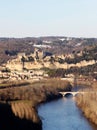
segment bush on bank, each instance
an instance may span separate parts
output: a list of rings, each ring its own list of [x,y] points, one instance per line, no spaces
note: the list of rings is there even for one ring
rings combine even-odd
[[[48,96],[51,95],[59,95],[59,93],[57,92],[62,91],[70,91],[72,87],[70,83],[68,81],[64,81],[60,79],[56,78],[55,79],[51,79],[38,81],[30,84],[30,85],[18,87],[19,86],[15,87],[12,87],[4,89],[0,89],[0,100],[2,101],[6,101],[21,100],[31,100],[33,102],[33,106],[35,102],[35,105],[40,102],[43,101],[45,101]]]
[[[81,109],[86,117],[92,122],[96,124],[97,126],[97,91],[96,93],[97,90],[93,90],[92,89],[93,93],[88,93],[84,95],[80,95],[76,98],[77,104]]]
[[[60,97],[59,91],[70,91],[72,87],[70,83],[67,81],[63,81],[59,79],[47,79],[49,80],[44,80],[36,82],[22,86],[11,87],[6,87],[6,84],[5,87],[2,89],[0,89],[0,100],[4,102],[10,107],[10,109],[7,114],[10,112],[12,113],[13,117],[10,119],[8,116],[9,120],[11,120],[15,119],[15,122],[12,123],[18,123],[19,119],[20,121],[20,123],[18,127],[24,128],[23,126],[23,122],[24,124],[28,122],[29,122],[28,126],[24,126],[30,129],[29,127],[30,125],[31,126],[31,130],[34,129],[41,130],[42,128],[42,124],[40,118],[39,118],[36,106],[41,103],[44,102],[52,100]],[[10,124],[8,123],[9,128],[11,128]],[[6,122],[7,122],[6,120],[5,124],[6,126]],[[32,122],[32,126],[30,123]],[[6,105],[5,106],[7,109]],[[12,84],[10,85],[12,86]],[[0,129],[2,130],[2,128]],[[6,118],[6,115],[5,116]]]

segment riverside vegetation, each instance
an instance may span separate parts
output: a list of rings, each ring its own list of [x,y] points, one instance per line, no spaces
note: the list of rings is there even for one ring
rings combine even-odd
[[[11,128],[15,130],[18,129],[23,129],[36,130],[34,129],[41,130],[42,128],[42,123],[40,117],[38,116],[37,107],[40,103],[56,99],[57,98],[61,97],[61,95],[57,92],[62,91],[70,91],[72,87],[70,83],[67,81],[63,81],[59,79],[55,78],[57,79],[53,79],[43,80],[39,82],[37,82],[31,83],[26,86],[17,87],[19,86],[19,84],[15,87],[6,87],[2,89],[0,89],[0,101],[1,99],[0,108],[0,120],[2,120],[2,122],[0,126],[0,128],[6,130],[11,129]],[[9,83],[10,85],[8,86],[12,86],[12,82],[11,84]],[[14,125],[11,125],[11,121],[12,123]],[[7,118],[4,117],[7,115]],[[5,126],[4,124],[5,122]]]
[[[65,36],[64,41],[60,39],[64,37],[46,37],[42,38],[35,39],[37,38],[12,39],[8,39],[2,38],[0,40],[0,77],[0,81],[7,81],[0,84],[0,119],[1,123],[0,128],[2,130],[14,129],[15,130],[25,129],[34,130],[42,130],[42,123],[37,111],[37,106],[41,103],[55,99],[56,99],[62,96],[57,92],[62,91],[71,91],[72,87],[68,81],[62,81],[57,77],[64,78],[68,75],[73,75],[80,78],[84,79],[79,82],[79,85],[86,85],[90,87],[94,82],[94,80],[97,81],[97,39],[92,39],[66,38]],[[96,105],[97,95],[88,93],[88,94],[81,96],[82,95],[77,96],[76,100],[77,104],[82,110],[86,117],[96,124],[97,124],[96,116],[97,118]],[[43,69],[47,75],[40,74],[39,81],[30,82],[29,84],[28,80],[34,80],[34,76],[38,77],[34,72],[34,68],[38,68],[38,74],[40,69]],[[44,48],[43,51],[36,51],[34,54],[35,45],[49,45],[50,47]],[[49,56],[45,57],[43,52],[49,52],[54,54],[53,56]],[[91,88],[89,91],[96,91],[97,86],[95,83],[95,90]],[[45,76],[49,75],[47,80],[43,80]],[[18,55],[18,53],[23,53],[24,56]],[[17,55],[19,56],[17,60]],[[19,73],[19,71],[22,72],[23,73]],[[20,82],[23,80],[25,82]],[[24,52],[26,55],[25,57]],[[50,53],[45,53],[48,54]],[[87,79],[87,84],[86,82]]]
[[[88,93],[84,95],[79,95],[76,97],[76,101],[77,105],[82,111],[85,116],[92,122],[97,125],[97,82],[96,82],[92,84],[92,88],[88,89],[85,90],[89,92]]]

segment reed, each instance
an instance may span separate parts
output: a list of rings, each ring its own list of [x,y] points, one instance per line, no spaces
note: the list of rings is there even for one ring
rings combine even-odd
[[[80,95],[76,97],[76,101],[78,106],[80,107],[84,114],[89,120],[97,125],[97,89],[96,88],[92,88],[91,91],[90,89],[88,93],[84,95]]]

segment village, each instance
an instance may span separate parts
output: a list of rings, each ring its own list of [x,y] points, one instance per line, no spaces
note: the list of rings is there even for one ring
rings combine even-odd
[[[46,78],[48,78],[48,74],[46,73],[44,68],[55,69],[64,68],[62,69],[67,69],[71,67],[76,67],[74,66],[80,67],[95,64],[95,62],[94,60],[90,61],[81,61],[80,63],[74,64],[69,64],[65,62],[66,63],[62,62],[68,57],[72,59],[74,59],[74,55],[73,54],[65,55],[55,55],[49,52],[44,52],[43,50],[36,48],[35,49],[34,53],[29,54],[31,55],[27,55],[24,53],[19,53],[17,56],[17,58],[10,60],[6,61],[8,62],[4,64],[0,67],[0,81],[5,81],[26,80],[30,80],[35,81],[40,80]],[[72,73],[72,75],[68,76],[70,81],[74,80],[74,76]],[[82,54],[80,53],[77,55],[79,56]]]

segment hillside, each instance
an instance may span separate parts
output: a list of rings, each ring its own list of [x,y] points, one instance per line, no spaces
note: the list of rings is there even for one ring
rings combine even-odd
[[[35,47],[41,48],[45,51],[48,51],[53,53],[54,54],[67,54],[73,52],[77,52],[83,50],[85,48],[91,48],[91,46],[96,45],[97,45],[97,39],[95,38],[74,38],[58,36],[59,37],[55,36],[57,37],[50,36],[52,37],[39,37],[37,38],[33,37],[29,38],[31,37],[25,38],[0,38],[0,64],[7,62],[9,59],[13,59],[17,54],[17,53],[24,52],[27,54],[29,54],[33,52]]]

